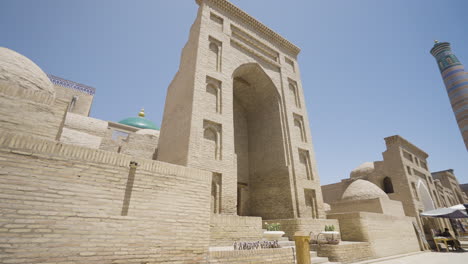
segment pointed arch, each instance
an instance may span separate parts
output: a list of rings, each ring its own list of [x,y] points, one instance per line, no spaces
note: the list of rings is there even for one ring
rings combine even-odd
[[[260,216],[268,219],[279,218],[293,218],[292,212],[291,193],[284,189],[284,185],[289,183],[288,173],[282,112],[281,96],[279,90],[270,77],[258,63],[245,63],[235,69],[232,75],[233,81],[234,150],[237,158],[237,182],[244,184],[249,188],[238,187],[238,202],[238,211],[239,215]],[[275,204],[275,208],[264,206],[266,204]],[[263,195],[267,193],[275,193],[275,195]]]
[[[423,180],[418,180],[417,188],[420,195],[420,198],[424,208],[424,211],[433,210],[435,209],[435,206],[428,189],[422,181]]]

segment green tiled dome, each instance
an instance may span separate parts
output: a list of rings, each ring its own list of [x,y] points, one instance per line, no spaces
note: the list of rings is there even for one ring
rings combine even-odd
[[[145,116],[144,111],[144,110],[142,109],[138,117],[130,117],[122,120],[117,123],[135,127],[142,129],[148,129],[159,130],[159,128],[151,121],[143,117]]]

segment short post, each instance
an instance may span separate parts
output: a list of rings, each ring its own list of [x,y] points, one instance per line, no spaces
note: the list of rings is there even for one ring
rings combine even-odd
[[[296,250],[296,258],[297,264],[311,264],[310,251],[310,247],[309,243],[310,239],[309,235],[305,232],[296,232],[294,235],[295,244]]]

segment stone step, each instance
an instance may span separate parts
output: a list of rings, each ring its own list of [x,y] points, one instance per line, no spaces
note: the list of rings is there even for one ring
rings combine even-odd
[[[461,237],[456,238],[460,241],[468,241],[468,236],[465,236]]]
[[[324,257],[311,257],[311,263],[316,264],[324,263],[328,263],[328,261],[329,263],[328,258]]]
[[[278,244],[282,247],[293,247],[295,246],[295,242],[293,241],[278,241]]]
[[[315,251],[310,251],[310,256],[313,257],[311,258],[318,257],[317,252]]]

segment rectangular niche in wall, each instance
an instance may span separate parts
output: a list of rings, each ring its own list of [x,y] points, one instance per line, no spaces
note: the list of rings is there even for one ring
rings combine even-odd
[[[285,61],[289,68],[292,72],[295,72],[295,69],[294,62],[290,59],[286,57],[285,56]]]
[[[217,15],[212,12],[210,14],[210,19],[218,30],[221,31],[223,30],[223,18],[221,18],[221,17]]]
[[[403,150],[402,149],[403,153],[404,158],[405,158],[411,162],[413,162],[413,158],[411,154]]]
[[[212,175],[212,179],[211,200],[211,212],[216,214],[220,214],[221,212],[221,196],[222,182],[222,178],[220,173],[213,173]]]
[[[318,218],[318,214],[317,201],[316,194],[315,190],[311,189],[304,189],[305,202],[306,206],[311,213],[312,218]]]
[[[210,36],[209,39],[209,45],[208,64],[209,69],[210,69],[217,72],[221,72],[221,67],[222,47],[222,42]]]
[[[306,136],[304,123],[303,118],[302,116],[297,114],[293,114],[294,118],[294,123],[295,129],[297,132],[297,136],[298,134],[302,142],[307,142],[307,138]]]
[[[299,156],[300,166],[299,166],[302,173],[305,174],[307,179],[309,180],[313,180],[313,177],[311,165],[309,153],[309,151],[301,149],[299,149]]]
[[[417,201],[418,199],[418,201],[420,200],[419,197],[416,187],[415,183],[413,182],[411,182],[411,186],[415,197]]]
[[[206,102],[206,106],[209,111],[213,111],[216,113],[221,113],[222,109],[222,102],[221,85],[221,81],[215,79],[211,77],[207,76],[206,79],[206,90],[207,94],[206,95],[207,99]]]
[[[222,135],[221,124],[220,124],[206,120],[204,120],[203,125],[203,142],[202,146],[203,150],[203,155],[213,160],[222,160],[222,153],[221,155],[222,148]]]
[[[299,93],[298,89],[297,82],[293,80],[288,78],[289,85],[289,89],[291,96],[292,97],[295,104],[297,108],[301,108],[301,105]]]

